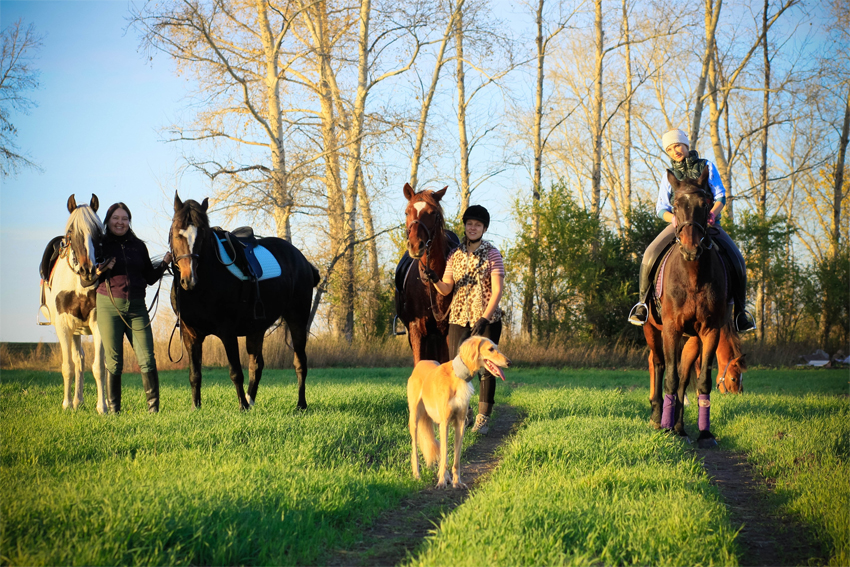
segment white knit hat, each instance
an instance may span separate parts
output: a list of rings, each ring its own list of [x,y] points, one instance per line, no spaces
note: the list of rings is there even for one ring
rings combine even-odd
[[[665,150],[671,145],[676,143],[680,143],[690,147],[690,145],[687,134],[682,131],[678,129],[674,129],[667,132],[662,136],[662,145]]]

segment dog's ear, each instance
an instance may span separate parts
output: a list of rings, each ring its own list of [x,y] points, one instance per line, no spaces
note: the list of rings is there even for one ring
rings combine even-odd
[[[478,361],[479,357],[479,347],[481,343],[481,337],[473,336],[468,339],[461,344],[459,349],[459,353],[462,361],[472,373],[478,370],[479,365]]]

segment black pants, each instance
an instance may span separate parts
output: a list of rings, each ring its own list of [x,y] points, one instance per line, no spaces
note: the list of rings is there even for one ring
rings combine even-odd
[[[485,370],[480,372],[479,405],[478,413],[488,416],[493,412],[496,379],[491,373]],[[471,326],[467,325],[465,326],[449,324],[448,342],[450,359],[454,359],[457,356],[460,344],[471,336]],[[497,322],[486,325],[481,335],[489,339],[498,344],[501,335],[502,327],[502,321]]]

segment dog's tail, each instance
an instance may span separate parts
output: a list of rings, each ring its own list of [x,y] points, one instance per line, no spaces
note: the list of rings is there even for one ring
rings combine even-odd
[[[419,416],[417,427],[418,443],[426,465],[430,467],[436,462],[439,451],[439,445],[436,439],[434,431],[434,422],[423,408]]]

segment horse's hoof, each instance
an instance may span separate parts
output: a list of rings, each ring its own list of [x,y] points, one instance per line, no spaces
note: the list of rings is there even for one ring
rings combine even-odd
[[[706,449],[717,448],[718,444],[715,438],[710,438],[698,439],[698,447],[702,449]]]
[[[657,421],[650,420],[650,425],[656,430],[657,430],[661,429],[661,425],[660,422],[655,422]]]
[[[303,405],[299,403],[296,407],[297,410],[306,411],[307,407],[307,405],[305,402]]]

